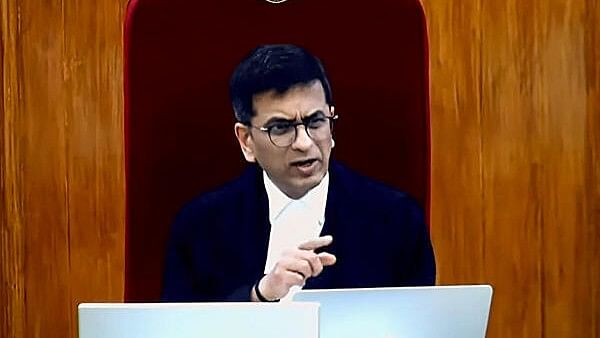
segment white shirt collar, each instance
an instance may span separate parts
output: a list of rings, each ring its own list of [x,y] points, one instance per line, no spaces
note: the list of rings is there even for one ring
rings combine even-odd
[[[316,216],[322,226],[325,219],[325,211],[328,191],[329,179],[328,171],[319,184],[307,192],[305,195],[298,199],[292,199],[284,193],[273,183],[264,170],[263,171],[263,179],[269,202],[269,217],[271,224],[275,224],[275,221],[290,204],[294,202],[303,204]]]

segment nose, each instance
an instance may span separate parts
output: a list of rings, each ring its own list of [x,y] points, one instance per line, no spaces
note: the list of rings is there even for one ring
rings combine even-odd
[[[313,142],[312,138],[309,136],[308,131],[304,125],[299,125],[297,126],[296,127],[296,138],[292,144],[293,145],[291,145],[293,149],[303,151],[307,150],[312,146]],[[302,129],[299,128],[302,127]]]

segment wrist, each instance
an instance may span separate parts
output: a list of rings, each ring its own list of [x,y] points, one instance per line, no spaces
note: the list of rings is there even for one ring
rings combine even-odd
[[[254,292],[256,295],[256,296],[260,302],[278,302],[281,300],[277,299],[270,299],[263,294],[260,290],[260,286],[261,282],[265,276],[264,276],[260,278],[259,278],[255,284],[254,287]]]

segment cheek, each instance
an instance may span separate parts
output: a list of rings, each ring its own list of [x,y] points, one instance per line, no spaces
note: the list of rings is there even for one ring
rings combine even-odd
[[[331,140],[324,140],[319,144],[319,148],[321,153],[324,158],[324,159],[328,158],[331,152],[332,147]]]
[[[256,153],[259,163],[263,166],[270,169],[278,169],[282,168],[285,164],[285,151],[278,149],[273,149],[273,147],[256,147],[257,152]]]

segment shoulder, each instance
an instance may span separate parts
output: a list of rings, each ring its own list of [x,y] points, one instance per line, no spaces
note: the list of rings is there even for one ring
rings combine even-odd
[[[415,232],[425,225],[426,221],[423,209],[415,199],[407,193],[389,185],[358,173],[339,163],[334,163],[331,168],[331,182],[330,189],[333,189],[336,208],[344,209],[345,218],[356,219],[366,219],[370,222],[375,222],[381,226],[394,228],[398,231],[404,231]]]
[[[399,252],[408,257],[418,249],[418,244],[428,231],[424,212],[418,202],[407,193],[384,183],[357,173],[345,167],[335,166],[336,180],[334,187],[334,203],[332,215],[340,215],[337,219],[343,219],[345,226],[340,229],[347,229],[351,233],[360,234],[364,243],[370,243],[369,247],[375,246],[391,254]]]
[[[248,194],[257,189],[257,182],[260,172],[256,166],[248,166],[240,176],[212,190],[200,193],[180,209],[176,217],[176,223],[188,223],[193,220],[202,219],[227,212],[246,199]]]
[[[355,206],[360,210],[373,212],[382,215],[402,215],[406,217],[419,220],[423,218],[423,210],[417,201],[407,193],[392,186],[359,173],[338,162],[333,162],[331,168],[331,179],[333,183],[333,188],[346,205]]]

